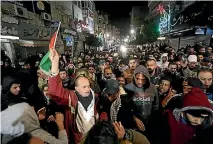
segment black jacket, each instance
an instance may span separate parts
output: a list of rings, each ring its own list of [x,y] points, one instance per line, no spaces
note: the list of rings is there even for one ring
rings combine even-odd
[[[128,96],[132,97],[133,105],[132,104],[133,112],[134,116],[135,116],[141,120],[145,125],[148,124],[148,120],[151,115],[154,112],[158,111],[159,105],[159,100],[158,93],[156,87],[152,84],[150,82],[150,77],[147,69],[143,66],[140,65],[135,69],[134,74],[135,75],[138,73],[143,73],[146,78],[147,78],[147,83],[142,87],[144,88],[138,88],[135,83],[135,80],[133,80],[133,82],[125,86],[125,91],[126,91]]]

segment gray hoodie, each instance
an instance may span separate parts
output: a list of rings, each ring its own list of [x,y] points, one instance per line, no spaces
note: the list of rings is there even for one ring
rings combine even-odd
[[[66,131],[64,130],[59,131],[58,135],[58,139],[53,136],[44,130],[40,128],[39,120],[34,110],[31,106],[26,103],[20,103],[9,107],[5,110],[1,112],[1,132],[3,135],[2,140],[2,144],[9,142],[12,138],[20,136],[25,133],[29,133],[34,137],[36,137],[43,141],[48,143],[49,144],[68,144],[68,140]]]
[[[148,70],[144,66],[140,65],[134,70],[133,82],[125,86],[125,89],[126,91],[129,96],[134,96],[132,97],[133,101],[133,111],[135,116],[142,120],[143,123],[146,124],[148,123],[148,119],[152,112],[153,111],[157,111],[159,106],[159,101],[158,94],[157,90],[154,85],[150,83],[150,76]],[[147,81],[145,85],[141,88],[137,87],[135,83],[135,75],[139,73],[142,73],[147,79]]]

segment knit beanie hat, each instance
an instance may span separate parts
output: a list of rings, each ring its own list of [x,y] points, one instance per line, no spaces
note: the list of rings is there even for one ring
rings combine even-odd
[[[196,87],[192,88],[190,92],[183,97],[182,109],[183,108],[191,107],[195,109],[200,109],[202,108],[213,112],[212,109],[212,107],[209,101],[208,100],[208,99],[204,92],[199,88],[194,88]]]

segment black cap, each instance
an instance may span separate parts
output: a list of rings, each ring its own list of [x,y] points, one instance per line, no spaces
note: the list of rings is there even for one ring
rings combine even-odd
[[[112,95],[117,93],[119,90],[119,81],[115,80],[111,80],[113,79],[109,80],[108,80],[106,84],[106,93],[111,94],[112,94]]]

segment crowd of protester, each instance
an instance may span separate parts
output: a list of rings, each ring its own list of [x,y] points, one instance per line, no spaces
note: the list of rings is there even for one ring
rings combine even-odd
[[[2,51],[1,78],[1,143],[6,144],[115,144],[121,143],[130,144],[208,144],[212,143],[211,137],[213,132],[213,85],[212,81],[213,67],[213,55],[212,48],[200,46],[199,47],[187,46],[176,51],[171,47],[162,47],[154,46],[139,48],[129,52],[127,57],[123,58],[115,51],[107,52],[100,52],[89,50],[75,57],[71,57],[71,51],[67,50],[64,54],[60,54],[54,49],[50,50],[50,56],[51,66],[49,74],[45,73],[38,66],[44,54],[37,53],[35,56],[30,55],[23,64],[19,63],[13,65],[8,57]]]

